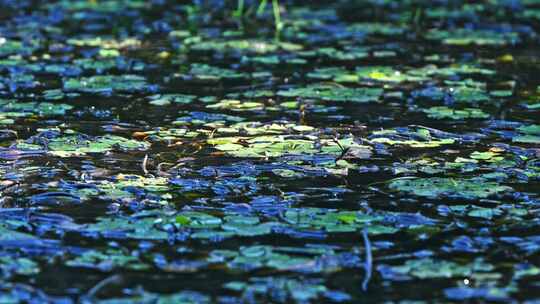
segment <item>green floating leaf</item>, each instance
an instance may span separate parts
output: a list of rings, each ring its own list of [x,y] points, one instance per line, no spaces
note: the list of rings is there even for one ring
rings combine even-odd
[[[30,240],[37,239],[36,237],[30,234],[20,232],[12,230],[7,226],[3,224],[0,224],[0,241],[11,241],[26,240]]]
[[[264,135],[250,138],[242,137],[224,137],[207,140],[209,144],[215,144],[214,148],[236,157],[251,157],[256,158],[275,157],[279,157],[287,155],[310,155],[319,153],[324,154],[339,155],[345,151],[341,149],[355,149],[357,155],[364,158],[371,156],[371,147],[358,144],[354,141],[354,138],[346,138],[338,140],[339,144],[335,140],[325,139],[320,140],[314,137],[305,137],[305,139],[296,139],[292,136],[282,135]]]
[[[131,217],[132,218],[118,217],[99,217],[97,223],[89,224],[85,225],[85,227],[81,229],[81,232],[86,233],[98,233],[103,237],[109,237],[122,239],[127,238],[141,240],[165,240],[168,238],[168,234],[164,231],[160,230],[156,228],[156,222],[162,221],[162,217],[152,217],[137,218]]]
[[[90,37],[78,38],[72,38],[67,40],[67,43],[75,46],[82,47],[101,47],[105,49],[122,49],[126,48],[137,47],[141,45],[141,41],[135,38],[127,38],[120,40],[115,39],[109,36],[110,37],[97,36],[93,37],[89,36]],[[120,2],[108,1],[110,2],[98,3],[89,3],[75,2],[75,4],[70,5],[69,10],[84,4],[90,5],[94,9],[98,9],[97,5],[102,8],[106,8],[108,6],[117,5],[124,2]],[[140,0],[136,0],[131,4],[141,3]]]
[[[172,123],[175,125],[199,125],[216,128],[220,126],[224,126],[226,123],[233,122],[240,122],[244,120],[244,118],[237,116],[228,115],[219,113],[212,113],[189,111],[191,112],[186,112],[186,116],[179,117]]]
[[[408,146],[414,148],[432,148],[455,143],[457,140],[451,137],[456,135],[432,129],[428,129],[420,127],[415,128],[399,128],[375,131],[374,130],[368,140],[373,143],[386,144],[391,146],[400,145]]]
[[[229,52],[248,52],[260,54],[265,54],[281,50],[292,51],[300,51],[303,47],[302,45],[284,42],[272,42],[261,40],[227,40],[225,41],[204,41],[195,43],[189,46],[189,50],[198,52],[205,51],[209,51],[216,52],[214,51]]]
[[[452,45],[477,45],[500,46],[511,44],[511,46],[520,42],[519,34],[515,32],[509,32],[465,29],[457,29],[449,31],[445,30],[433,29],[426,33],[426,38],[432,40],[440,40],[443,44]]]
[[[398,230],[390,226],[386,226],[382,224],[383,217],[378,215],[367,215],[359,212],[347,211],[338,211],[319,208],[303,208],[301,209],[288,209],[285,213],[284,219],[290,224],[299,229],[321,229],[327,232],[332,233],[355,232],[367,227],[371,234],[378,234],[393,233]]]
[[[430,79],[428,77],[417,75],[411,75],[407,73],[396,70],[390,67],[382,66],[372,66],[368,67],[358,67],[353,73],[342,68],[333,67],[316,69],[306,75],[310,78],[325,80],[332,80],[339,83],[354,83],[362,81],[374,81],[391,83],[412,82],[420,82],[428,80]]]
[[[444,106],[439,106],[437,107],[433,107],[423,110],[430,118],[439,119],[461,120],[466,119],[480,119],[489,118],[489,114],[484,113],[481,109],[474,108],[454,109]]]
[[[196,99],[196,96],[192,95],[180,94],[164,94],[160,95],[156,95],[150,96],[147,98],[151,101],[148,102],[153,105],[159,106],[163,106],[173,104],[188,104],[192,102]]]
[[[351,298],[348,294],[333,290],[328,289],[322,282],[318,282],[276,277],[258,278],[250,278],[249,282],[233,281],[225,284],[224,288],[234,291],[240,292],[244,295],[255,295],[267,300],[274,300],[277,302],[281,302],[281,297],[273,291],[278,290],[285,294],[289,298],[299,303],[302,303],[314,301],[319,301],[323,302],[329,298],[325,297],[330,294],[339,295],[342,299],[347,300]]]
[[[471,159],[480,160],[488,162],[495,162],[502,161],[504,158],[499,152],[495,151],[485,151],[487,152],[474,151],[470,156]]]
[[[72,110],[73,106],[65,104],[42,102],[18,102],[14,100],[0,100],[0,124],[13,124],[17,118],[28,117],[35,115],[44,117],[65,115],[68,110]]]
[[[69,91],[74,91],[88,93],[108,93],[114,91],[131,93],[132,92],[136,92],[147,91],[150,87],[143,76],[133,75],[122,75],[118,76],[108,75],[100,75],[96,76],[76,78],[70,78],[64,79],[64,90]]]
[[[150,147],[150,143],[142,142],[113,135],[107,135],[99,137],[89,137],[81,134],[75,135],[69,135],[74,132],[66,131],[67,135],[56,134],[59,135],[50,139],[46,142],[44,142],[37,136],[30,139],[30,142],[34,141],[38,144],[32,144],[28,142],[19,141],[17,144],[17,148],[22,149],[37,150],[41,149],[54,156],[65,157],[82,156],[91,153],[102,153],[115,150],[145,150]]]
[[[515,142],[533,144],[540,144],[540,125],[529,125],[527,126],[522,126],[517,129],[521,134],[517,136],[512,138],[512,141]]]
[[[288,97],[300,97],[308,99],[317,99],[326,101],[341,102],[354,102],[359,103],[378,102],[383,93],[383,89],[377,88],[349,88],[321,85],[313,85],[308,87],[285,90],[281,90],[277,92],[277,96]]]
[[[185,75],[179,74],[183,77],[187,79],[193,79],[203,81],[212,81],[229,80],[246,79],[250,77],[249,73],[245,73],[230,69],[223,68],[212,66],[206,64],[192,63],[189,70]]]
[[[472,210],[468,212],[468,216],[479,218],[482,218],[490,220],[502,214],[502,210],[495,208],[485,208],[477,207]]]
[[[3,37],[0,37],[0,57],[5,57],[10,55],[21,54],[26,54],[31,52],[37,48],[37,43],[33,40],[31,44],[24,44],[23,42],[14,40],[7,40]]]
[[[462,178],[458,179],[450,178],[408,178],[404,179],[392,180],[388,186],[392,189],[434,199],[437,198],[450,197],[466,199],[475,199],[486,198],[493,195],[500,194],[514,190],[510,187],[501,185],[495,182],[488,182],[481,178],[474,178],[470,179]]]
[[[213,109],[228,110],[237,112],[246,111],[260,111],[265,109],[264,103],[260,102],[247,101],[233,100],[225,99],[227,100],[222,100],[217,103],[205,106],[208,108]]]
[[[354,23],[348,26],[348,30],[355,32],[359,31],[364,32],[368,34],[375,34],[379,35],[390,36],[399,35],[405,33],[409,28],[403,24],[382,23],[374,22],[363,22],[361,23]]]
[[[421,258],[423,259],[407,260],[402,266],[392,266],[382,265],[377,268],[384,275],[382,276],[390,279],[405,275],[420,279],[454,278],[469,277],[474,277],[474,275],[481,275],[481,272],[487,272],[493,269],[492,265],[486,263],[479,259],[469,264],[459,264],[455,262],[430,258]]]
[[[19,258],[7,256],[2,256],[4,257],[0,257],[0,269],[2,273],[3,277],[9,277],[13,275],[24,275],[29,276],[38,274],[40,271],[39,265],[32,259],[19,257]]]
[[[102,252],[94,250],[88,250],[81,255],[73,259],[66,261],[66,265],[72,267],[91,268],[103,271],[110,271],[117,268],[124,268],[134,270],[148,270],[150,266],[141,262],[138,257],[124,253],[120,250],[110,249],[108,251]]]
[[[239,252],[231,251],[218,251],[211,253],[212,259],[220,259],[219,257],[224,256],[229,260],[228,267],[241,269],[244,268],[252,269],[266,267],[282,270],[298,270],[310,268],[310,267],[306,265],[314,264],[314,260],[310,258],[293,256],[281,253],[270,246],[251,246],[247,247],[241,247]]]
[[[85,183],[94,187],[83,188],[76,191],[72,191],[72,194],[84,200],[89,200],[96,198],[121,202],[135,201],[140,200],[143,193],[152,196],[144,200],[145,205],[161,206],[169,204],[170,194],[166,192],[171,189],[168,184],[168,179],[163,177],[157,177],[119,174],[107,180],[96,180],[86,179]],[[134,194],[131,190],[136,189],[139,191],[138,195]]]

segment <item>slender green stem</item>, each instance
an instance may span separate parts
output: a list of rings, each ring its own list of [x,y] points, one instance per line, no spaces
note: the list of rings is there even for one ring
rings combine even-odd
[[[266,9],[267,4],[267,0],[261,0],[261,1],[257,9],[256,14],[258,17],[262,15],[263,14],[265,9]]]
[[[281,22],[280,11],[279,4],[278,0],[272,0],[273,11],[275,23],[275,36],[276,40],[279,40],[282,27],[283,26]]]
[[[237,4],[237,8],[235,12],[234,13],[235,16],[239,18],[242,18],[244,10],[244,0],[238,0]]]

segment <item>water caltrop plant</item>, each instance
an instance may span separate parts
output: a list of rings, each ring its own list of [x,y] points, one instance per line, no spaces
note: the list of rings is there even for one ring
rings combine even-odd
[[[469,302],[540,303],[540,220],[540,82],[538,78],[540,11],[537,0],[483,1],[364,0],[350,1],[91,0],[15,1],[1,1],[0,54],[0,303],[250,303]]]

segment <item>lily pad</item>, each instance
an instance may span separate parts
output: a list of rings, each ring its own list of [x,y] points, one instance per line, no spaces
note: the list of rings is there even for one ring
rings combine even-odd
[[[383,92],[383,90],[379,88],[354,88],[336,87],[321,85],[314,85],[308,87],[277,91],[277,95],[284,97],[299,97],[309,99],[317,99],[326,101],[341,102],[352,102],[359,103],[378,102]]]
[[[423,110],[430,118],[439,119],[464,120],[462,119],[484,119],[489,117],[490,115],[477,108],[473,108],[455,109],[443,106],[438,107],[432,107],[428,109]]]
[[[434,30],[429,31],[426,35],[427,38],[431,40],[440,40],[443,44],[452,45],[484,45],[493,46],[514,45],[520,42],[519,34],[515,32],[503,32],[483,30],[457,29],[448,31],[446,30]]]
[[[471,200],[485,198],[499,194],[512,191],[512,187],[501,185],[495,182],[489,182],[479,178],[472,178],[468,179],[462,178],[458,179],[452,178],[408,178],[391,181],[388,186],[392,189],[434,199],[444,197],[467,199]]]
[[[64,90],[69,91],[74,91],[78,92],[99,94],[117,92],[125,92],[130,93],[137,92],[152,91],[152,86],[147,83],[145,77],[136,75],[126,75],[116,76],[106,75],[108,76],[101,75],[96,76],[79,78],[70,78],[64,79]]]

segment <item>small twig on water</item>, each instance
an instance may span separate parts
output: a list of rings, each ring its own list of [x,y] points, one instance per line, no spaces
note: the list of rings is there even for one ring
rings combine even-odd
[[[20,185],[18,184],[20,183],[16,181],[6,180],[2,180],[4,181],[0,181],[0,192],[2,192],[14,186]]]
[[[163,166],[165,165],[169,165],[173,166],[176,164],[167,162],[162,162],[157,165],[156,169],[158,176],[169,176],[170,174],[162,169]]]
[[[332,139],[333,142],[337,144],[340,149],[343,154],[346,150],[339,141],[337,137],[338,136],[334,136]]]
[[[148,154],[145,154],[145,156],[142,163],[142,169],[145,175],[148,175],[147,165],[148,159]]]
[[[299,123],[300,125],[304,125],[305,123],[305,109],[306,107],[304,103],[301,103],[299,109]]]
[[[101,290],[106,286],[113,283],[120,283],[122,279],[121,275],[117,274],[116,274],[106,278],[99,282],[86,293],[84,297],[86,299],[92,301],[100,290]]]
[[[336,162],[340,160],[346,155],[349,150],[348,146],[347,148],[343,147],[343,146],[339,141],[337,135],[335,135],[332,139],[334,143],[336,143],[337,144],[341,151],[341,152],[340,156],[335,159]]]
[[[372,275],[372,258],[371,245],[368,236],[368,232],[367,228],[364,228],[362,233],[364,242],[365,250],[365,262],[364,266],[365,270],[365,275],[364,279],[362,283],[362,290],[367,292],[367,288]]]

